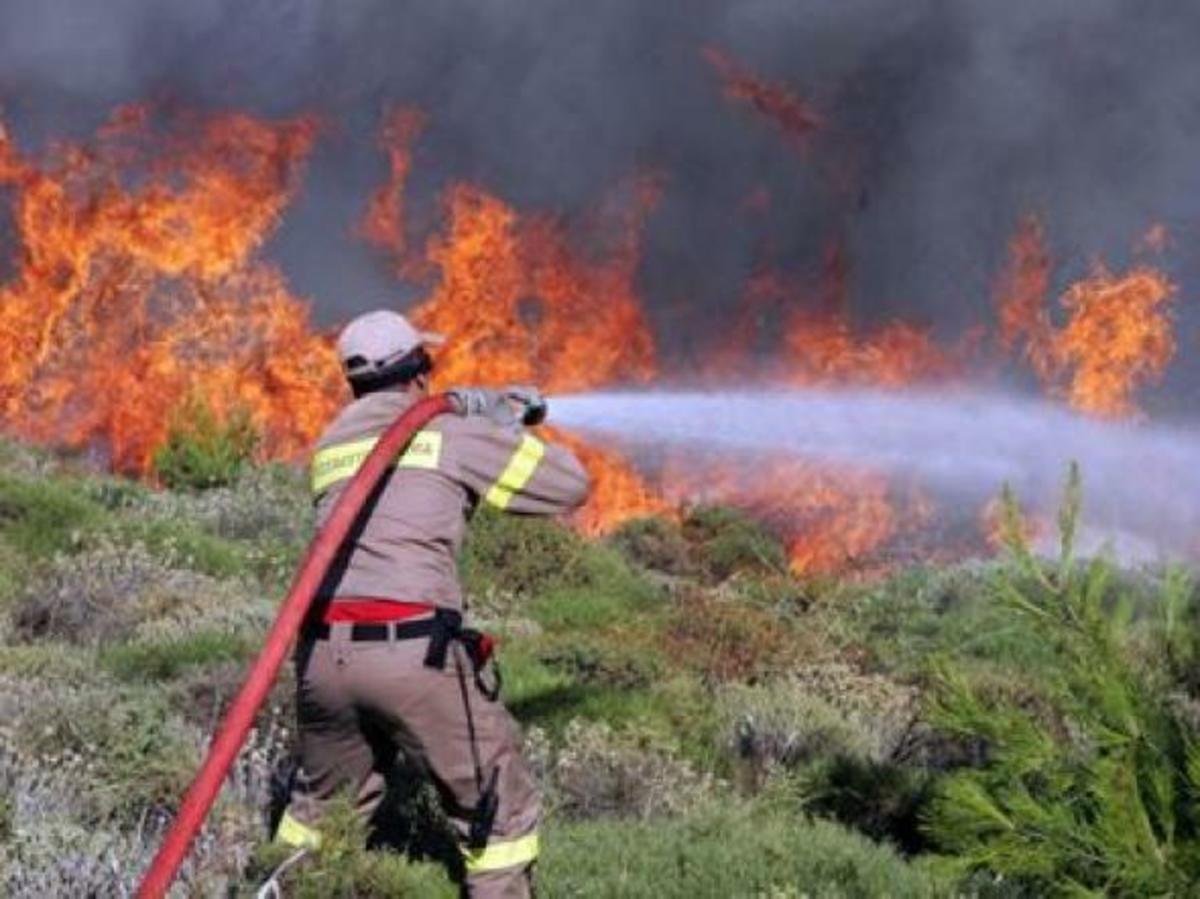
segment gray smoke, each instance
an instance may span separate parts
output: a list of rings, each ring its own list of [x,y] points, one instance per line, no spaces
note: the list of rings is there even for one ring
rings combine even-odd
[[[669,179],[664,200],[651,225],[640,281],[668,354],[699,355],[750,271],[764,264],[816,280],[824,245],[840,238],[851,262],[851,307],[859,323],[905,316],[952,335],[986,318],[991,284],[1018,216],[1030,210],[1043,213],[1056,259],[1058,287],[1082,273],[1098,253],[1124,266],[1135,238],[1156,220],[1171,227],[1177,244],[1168,258],[1186,296],[1200,274],[1195,252],[1200,169],[1195,163],[1200,79],[1200,5],[1119,0],[1048,0],[1019,4],[980,0],[616,0],[580,4],[539,0],[230,0],[63,2],[0,0],[0,103],[20,140],[35,147],[55,136],[86,136],[116,103],[151,97],[200,108],[241,107],[272,116],[315,110],[331,120],[301,196],[269,250],[327,322],[388,300],[410,301],[422,285],[399,285],[351,232],[368,191],[385,176],[374,142],[380,112],[390,101],[418,104],[431,116],[414,170],[414,229],[419,233],[434,221],[439,188],[456,177],[476,180],[515,203],[574,216],[639,167],[661,169]],[[814,103],[829,125],[799,154],[771,123],[722,99],[718,79],[697,51],[707,45],[721,46],[763,77],[786,83]],[[1174,388],[1200,382],[1200,362],[1185,352],[1173,370]],[[774,197],[767,212],[747,214],[743,202],[761,185]],[[1193,343],[1197,314],[1185,303],[1184,346]]]
[[[850,465],[911,479],[950,504],[950,509],[978,509],[1008,484],[1028,508],[1052,514],[1070,462],[1078,462],[1085,482],[1085,520],[1091,539],[1110,542],[1126,558],[1171,555],[1200,559],[1200,430],[1098,422],[1037,401],[959,391],[924,394],[847,391],[778,391],[749,393],[615,393],[556,398],[550,403],[554,422],[590,436],[617,442],[643,462],[664,451],[734,460],[747,477],[754,478],[759,459],[799,458]],[[769,477],[770,466],[762,465],[757,473]]]

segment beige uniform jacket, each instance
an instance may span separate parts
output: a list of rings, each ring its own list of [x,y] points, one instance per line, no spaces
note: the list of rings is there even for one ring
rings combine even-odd
[[[366,597],[430,603],[462,611],[463,601],[456,563],[469,518],[480,499],[507,512],[546,515],[568,512],[582,504],[588,491],[588,475],[573,454],[560,446],[549,445],[519,427],[505,428],[481,416],[441,415],[423,429],[387,475],[381,492],[363,517],[361,530],[352,535],[322,591],[322,597]],[[323,525],[348,479],[356,472],[380,434],[418,398],[405,393],[384,391],[364,396],[345,407],[320,438],[311,465],[311,481],[316,503],[318,526]]]

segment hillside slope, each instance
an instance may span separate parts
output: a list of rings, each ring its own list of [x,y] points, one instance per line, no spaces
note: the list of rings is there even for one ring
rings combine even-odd
[[[872,584],[797,581],[787,573],[781,547],[733,510],[701,507],[679,522],[634,522],[603,543],[589,543],[559,524],[480,515],[462,565],[476,619],[501,636],[507,703],[525,727],[527,750],[546,789],[548,812],[539,882],[547,896],[1015,896],[1084,888],[1183,894],[1196,881],[1198,820],[1188,769],[1195,723],[1194,589],[1180,574],[1056,570],[1028,560],[903,570]],[[147,862],[220,714],[261,640],[310,530],[308,501],[299,475],[282,467],[250,468],[234,486],[194,493],[154,490],[10,443],[0,448],[0,878],[8,896],[126,895]],[[249,894],[283,855],[264,838],[273,774],[290,756],[290,674],[276,687],[181,879],[190,895]],[[398,852],[364,852],[363,835],[343,812],[327,848],[283,877],[289,896],[454,895],[439,860],[451,851],[428,794],[414,785],[396,792]],[[1133,844],[1112,832],[1104,803],[1122,803],[1129,820],[1146,815],[1145,833]],[[1059,833],[1039,830],[1038,815],[1096,839],[1077,854]],[[1164,795],[1134,800],[1119,784],[1144,780]],[[1121,743],[1121,722],[1145,731]]]

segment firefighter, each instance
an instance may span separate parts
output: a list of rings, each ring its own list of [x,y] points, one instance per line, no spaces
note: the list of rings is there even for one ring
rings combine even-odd
[[[589,484],[585,471],[569,450],[545,443],[521,427],[542,420],[546,404],[532,388],[451,390],[459,415],[442,415],[418,433],[372,497],[325,583],[297,649],[299,767],[288,805],[276,831],[277,839],[300,848],[319,846],[321,808],[335,795],[348,790],[365,820],[378,810],[398,753],[433,779],[461,843],[465,894],[472,897],[519,897],[531,895],[533,865],[538,853],[539,792],[518,747],[517,724],[497,699],[488,638],[464,625],[465,602],[457,574],[457,557],[470,516],[479,502],[516,514],[552,515],[573,510],[584,501]],[[418,332],[402,315],[380,310],[354,319],[339,336],[338,351],[354,397],[319,439],[310,470],[319,526],[379,435],[391,422],[428,392],[432,363],[428,348],[442,344],[441,336]]]

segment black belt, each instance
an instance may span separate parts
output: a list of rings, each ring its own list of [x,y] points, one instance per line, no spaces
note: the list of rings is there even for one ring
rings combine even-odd
[[[428,637],[433,634],[438,623],[434,617],[410,621],[379,623],[351,623],[350,638],[353,642],[364,642],[414,639]],[[319,623],[308,630],[308,634],[312,639],[323,640],[329,639],[332,625],[325,623]]]

